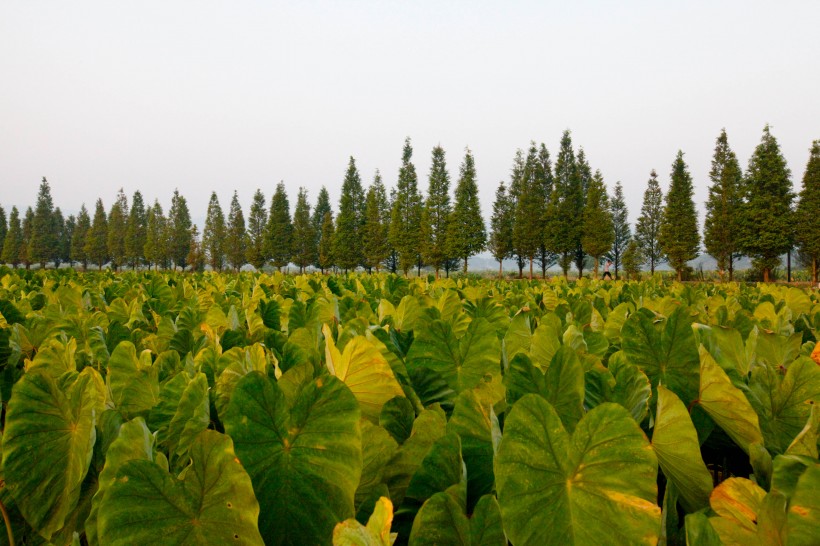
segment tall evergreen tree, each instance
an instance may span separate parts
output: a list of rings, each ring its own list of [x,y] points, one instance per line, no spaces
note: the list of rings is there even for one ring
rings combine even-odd
[[[316,203],[313,209],[312,216],[312,222],[314,227],[314,231],[316,235],[317,260],[314,264],[315,267],[321,268],[318,257],[319,255],[318,249],[321,242],[322,229],[325,213],[332,212],[329,193],[325,186],[321,186]]]
[[[76,224],[71,241],[70,256],[71,260],[82,265],[83,271],[87,270],[89,260],[86,251],[86,244],[87,236],[91,228],[91,220],[87,210],[83,203],[78,214]]]
[[[584,252],[593,257],[593,270],[594,278],[598,279],[598,271],[601,257],[611,249],[615,238],[614,226],[602,173],[598,169],[589,183],[586,194],[586,202],[583,215],[582,243]]]
[[[289,202],[284,182],[279,182],[272,198],[266,233],[267,254],[270,258],[273,265],[279,269],[288,265],[292,259],[293,249],[293,228],[291,220]]]
[[[199,237],[199,232],[196,225],[192,225],[190,232],[190,245],[188,254],[186,259],[186,263],[194,273],[204,271],[206,260],[205,252]]]
[[[264,196],[261,190],[257,189],[253,197],[248,220],[247,237],[247,245],[246,258],[249,263],[254,266],[257,270],[262,268],[268,259],[265,252],[265,228],[267,221],[267,211]]]
[[[820,228],[818,228],[818,220],[820,216],[820,140],[815,140],[810,150],[810,155],[803,178],[796,214],[796,240],[803,255],[811,263],[812,271],[812,278],[814,283],[818,283],[818,262],[820,262]]]
[[[346,270],[353,270],[364,262],[363,258],[361,240],[364,215],[364,195],[361,183],[361,179],[355,163],[355,159],[351,155],[342,186],[339,207],[339,212],[336,218],[336,223],[334,245],[334,252],[338,266]]]
[[[32,260],[30,254],[30,242],[32,238],[35,214],[32,208],[28,206],[22,222],[22,232],[23,234],[22,243],[19,248],[19,260],[24,265],[27,270],[31,268]]]
[[[317,261],[323,275],[326,270],[334,266],[333,243],[335,236],[333,216],[331,211],[326,211],[322,225],[320,240],[318,248],[318,257]]]
[[[101,272],[103,266],[108,260],[108,222],[102,200],[98,198],[96,205],[92,224],[86,235],[85,248],[85,254],[89,262],[96,264]]]
[[[166,255],[169,256],[174,268],[179,267],[183,269],[187,266],[187,259],[192,241],[193,232],[191,228],[193,226],[186,198],[175,189],[171,202],[171,206],[169,212],[166,222],[166,230],[169,234],[166,246]]]
[[[750,159],[744,183],[745,198],[740,217],[741,226],[740,251],[753,258],[756,266],[762,270],[764,282],[769,282],[772,269],[780,264],[780,257],[792,248],[794,240],[794,222],[792,204],[794,197],[791,181],[791,174],[775,137],[770,132],[766,124],[761,141]]]
[[[575,258],[580,242],[582,210],[583,208],[581,180],[569,130],[565,130],[562,136],[559,152],[555,164],[554,187],[548,209],[548,217],[545,237],[548,249],[559,256],[559,263],[565,278]]]
[[[144,263],[144,250],[146,238],[147,222],[147,215],[145,207],[145,203],[141,192],[138,190],[133,193],[130,209],[126,226],[125,251],[126,259],[128,264],[132,269],[136,269]]]
[[[485,249],[487,242],[487,232],[481,212],[481,207],[478,192],[477,179],[474,156],[469,148],[465,152],[465,156],[460,167],[460,175],[455,191],[455,202],[449,227],[449,255],[463,260],[463,271],[467,272],[469,258]]]
[[[54,236],[55,244],[52,256],[55,269],[59,268],[60,264],[65,261],[63,251],[64,243],[64,239],[66,235],[66,231],[65,220],[60,207],[56,207],[51,218],[51,229]]]
[[[683,273],[687,267],[687,261],[697,258],[700,241],[698,229],[697,213],[693,198],[694,192],[692,178],[683,158],[683,152],[679,151],[672,167],[670,188],[666,196],[666,203],[658,237],[658,241],[662,251],[672,267],[676,270],[679,281],[683,279]]]
[[[16,268],[20,262],[20,251],[23,244],[23,235],[22,228],[17,207],[13,206],[10,213],[8,230],[4,239],[0,261],[5,264],[11,264],[12,268]]]
[[[70,215],[65,220],[59,247],[58,259],[62,262],[72,265],[71,254],[71,246],[73,239],[73,235],[76,228],[76,218],[74,215]]]
[[[418,189],[415,167],[412,161],[413,148],[408,137],[403,147],[402,164],[399,173],[396,195],[392,208],[389,235],[390,245],[397,250],[400,267],[406,276],[409,269],[418,264],[420,273],[421,257],[419,251],[421,247],[421,225],[422,199]]]
[[[39,263],[41,268],[45,268],[46,263],[54,259],[57,248],[57,238],[54,230],[53,219],[54,207],[49,185],[47,179],[43,176],[40,186],[31,226],[30,238],[26,239],[28,246],[27,259],[29,263]]]
[[[293,216],[293,261],[300,269],[300,273],[304,273],[306,268],[317,261],[318,249],[316,243],[316,237],[310,212],[310,207],[307,195],[307,190],[300,187]]]
[[[510,174],[510,183],[507,194],[513,212],[513,216],[515,216],[519,201],[525,193],[525,174],[526,162],[524,154],[522,150],[518,149],[514,158]],[[523,278],[523,271],[527,261],[527,257],[517,252],[515,245],[514,235],[511,241],[513,245],[512,256],[517,263],[519,274],[519,278]]]
[[[538,168],[536,172],[540,191],[539,197],[541,204],[540,225],[538,230],[540,241],[536,261],[541,268],[542,274],[542,278],[546,278],[546,273],[547,269],[556,263],[556,254],[549,249],[546,234],[549,221],[548,211],[551,197],[554,185],[551,160],[549,153],[544,143],[541,143],[538,154]]]
[[[663,218],[663,195],[657,178],[657,174],[653,168],[650,174],[650,178],[644,195],[641,213],[636,225],[635,240],[641,255],[650,265],[650,271],[653,276],[655,268],[662,260],[664,254],[659,243],[660,228]]]
[[[532,142],[527,155],[515,210],[515,220],[513,228],[513,247],[516,254],[525,257],[529,264],[529,278],[533,279],[533,267],[534,261],[544,237],[542,189],[537,172],[539,168],[538,151],[534,141]]]
[[[5,237],[7,233],[8,229],[7,220],[5,211],[1,205],[0,208],[0,253],[4,245]]]
[[[108,229],[107,236],[108,256],[115,271],[125,264],[127,260],[125,241],[126,241],[127,225],[127,219],[129,215],[127,199],[122,187],[118,193],[115,201],[108,215]]]
[[[623,253],[623,268],[628,280],[638,280],[641,268],[641,264],[645,262],[646,258],[643,254],[637,238],[632,238],[626,246]]]
[[[723,129],[717,140],[711,165],[709,195],[706,205],[706,213],[704,231],[704,244],[707,252],[716,259],[718,269],[722,275],[727,270],[729,282],[733,280],[734,262],[739,256],[739,243],[740,229],[739,212],[742,207],[743,175],[737,157],[730,147],[725,129]]]
[[[382,263],[386,260],[389,252],[388,235],[388,226],[385,222],[386,213],[389,215],[386,191],[380,174],[377,169],[373,182],[368,190],[365,201],[365,222],[362,235],[362,242],[365,266],[370,270],[374,268],[379,271]]]
[[[424,262],[434,267],[436,278],[440,277],[439,273],[449,255],[450,247],[448,243],[449,227],[452,211],[449,194],[450,178],[446,165],[445,152],[439,145],[433,148],[430,171],[428,179],[428,195],[422,211],[421,230],[422,245],[421,249]]]
[[[399,268],[399,258],[398,251],[392,243],[390,237],[392,217],[392,213],[397,197],[397,191],[395,187],[391,187],[389,195],[387,217],[385,224],[387,226],[388,240],[388,254],[386,259],[384,262],[384,267],[391,273],[396,274]]]
[[[577,179],[572,187],[573,219],[573,223],[575,242],[575,250],[574,263],[578,272],[578,277],[582,278],[586,260],[586,255],[582,244],[584,209],[587,200],[586,197],[587,190],[591,184],[593,176],[591,168],[586,158],[583,148],[580,148],[577,158]]]
[[[501,181],[497,189],[493,206],[493,213],[491,219],[491,227],[489,239],[488,248],[494,257],[499,263],[499,279],[503,274],[503,260],[512,257],[513,253],[513,246],[512,242],[513,234],[514,213],[513,204],[506,190],[505,183]]]
[[[144,254],[147,262],[154,265],[155,270],[165,263],[168,252],[167,248],[169,243],[166,238],[167,228],[167,221],[165,217],[164,212],[158,200],[155,200],[154,205],[147,210],[146,242],[144,248]]]
[[[225,217],[220,205],[216,192],[212,192],[209,202],[203,233],[203,239],[202,243],[207,257],[207,261],[214,271],[221,271],[225,264],[226,255],[226,232]]]
[[[237,271],[247,262],[245,260],[247,251],[247,236],[244,215],[238,199],[238,193],[234,191],[229,211],[225,242],[225,252],[228,263]]]
[[[620,180],[616,184],[614,194],[610,200],[610,210],[613,222],[614,236],[611,251],[611,255],[614,268],[615,279],[619,279],[619,271],[625,250],[632,238],[631,230],[628,219],[628,210],[625,201],[622,186]]]

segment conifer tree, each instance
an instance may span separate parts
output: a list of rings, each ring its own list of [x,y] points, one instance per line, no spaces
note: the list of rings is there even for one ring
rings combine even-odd
[[[526,163],[524,154],[522,150],[518,149],[513,161],[513,165],[511,169],[510,182],[507,195],[509,200],[514,220],[513,228],[517,220],[515,217],[519,202],[525,191],[525,171]],[[523,278],[523,271],[527,261],[527,257],[517,252],[514,236],[512,240],[511,238],[513,257],[517,263],[519,274],[519,278]]]
[[[546,237],[547,248],[559,256],[559,264],[566,278],[570,268],[576,257],[580,241],[582,209],[583,209],[581,180],[569,130],[565,130],[562,136],[559,152],[555,164],[554,187],[549,204]]]
[[[418,189],[415,167],[411,160],[413,151],[409,137],[405,141],[402,158],[402,165],[399,172],[396,195],[392,207],[389,234],[389,240],[392,247],[397,251],[400,267],[406,276],[413,265],[418,265],[420,273],[421,259],[420,253],[421,243],[421,223],[422,199]]]
[[[85,254],[89,262],[98,265],[100,272],[103,266],[108,260],[108,224],[106,215],[102,200],[98,198],[95,208],[95,212],[91,226],[86,235],[85,248]]]
[[[284,182],[279,182],[272,198],[266,233],[267,254],[270,258],[273,266],[279,269],[288,265],[292,259],[293,247],[293,228],[291,220],[289,202]]]
[[[171,202],[168,217],[165,223],[168,239],[166,243],[166,254],[170,259],[174,268],[179,267],[184,269],[187,264],[187,257],[190,251],[190,247],[192,243],[192,221],[186,199],[175,189]]]
[[[238,193],[234,191],[230,206],[225,237],[225,253],[228,264],[233,267],[235,271],[239,271],[244,264],[247,250],[247,236],[244,215],[238,199]]]
[[[248,220],[247,237],[248,241],[247,245],[246,260],[258,270],[262,268],[268,259],[265,252],[265,228],[267,221],[267,210],[263,193],[260,189],[257,189],[253,197]]]
[[[310,212],[310,206],[308,201],[307,192],[305,188],[300,187],[297,198],[293,219],[293,261],[300,269],[300,273],[304,273],[306,268],[317,261],[318,249],[316,245],[316,237]]]
[[[1,205],[0,208],[0,253],[4,245],[5,237],[7,233],[8,229],[7,220],[5,211]]]
[[[58,269],[61,263],[64,261],[63,254],[64,239],[66,234],[65,220],[60,207],[56,207],[51,217],[51,228],[55,243],[52,258],[54,264],[54,268]]]
[[[203,271],[206,263],[206,256],[199,237],[199,232],[196,225],[192,225],[190,232],[190,242],[189,251],[186,259],[186,263],[194,273]]]
[[[397,196],[397,192],[395,187],[392,187],[390,191],[388,203],[387,217],[385,221],[386,228],[388,235],[388,254],[384,263],[385,269],[391,273],[396,274],[399,268],[399,262],[398,251],[391,241],[390,236],[392,217],[392,213]]]
[[[57,237],[54,231],[53,217],[54,207],[49,185],[47,179],[43,176],[40,186],[32,221],[30,238],[26,239],[28,246],[27,259],[29,263],[39,263],[41,268],[45,268],[46,263],[54,259],[57,248]]]
[[[575,240],[575,250],[574,263],[578,272],[578,278],[582,278],[586,260],[586,255],[582,244],[583,230],[583,213],[586,202],[586,193],[589,186],[591,185],[593,177],[591,168],[586,158],[583,148],[580,148],[577,158],[577,168],[576,172],[577,178],[571,188],[571,193],[573,206],[571,220],[573,224],[573,232]]]
[[[434,268],[436,276],[439,279],[439,273],[449,255],[450,247],[448,243],[449,227],[452,211],[449,195],[450,178],[446,165],[445,152],[439,145],[433,148],[430,172],[428,178],[428,195],[422,211],[421,230],[423,260]]]
[[[598,271],[601,257],[611,249],[615,238],[614,225],[602,174],[598,169],[589,183],[586,194],[587,198],[583,214],[582,244],[584,252],[593,257],[593,269],[594,279],[598,279]]]
[[[536,145],[532,142],[526,158],[517,201],[515,209],[515,221],[513,227],[513,247],[516,254],[525,257],[529,264],[529,278],[533,279],[533,264],[543,239],[543,214],[542,189],[537,172],[539,168],[538,153]]]
[[[625,201],[622,186],[620,180],[616,184],[614,194],[610,200],[610,210],[612,217],[614,234],[611,255],[614,268],[615,279],[619,279],[619,267],[621,266],[623,254],[632,237],[631,229],[628,220],[628,210]]]
[[[493,213],[491,219],[491,227],[489,239],[488,248],[494,257],[499,263],[499,278],[503,277],[503,260],[509,258],[513,255],[513,243],[512,245],[514,214],[513,205],[507,192],[504,182],[501,181],[497,189],[493,206]]]
[[[551,160],[549,153],[544,143],[541,143],[538,154],[538,168],[536,172],[540,191],[539,198],[541,202],[540,225],[538,230],[540,241],[536,262],[541,266],[542,278],[546,278],[546,273],[547,269],[556,263],[556,254],[549,249],[546,234],[549,218],[548,214],[550,201],[554,185]]]
[[[141,192],[138,190],[133,194],[126,227],[125,252],[127,263],[133,269],[140,267],[144,262],[144,250],[146,238],[147,222],[147,215],[145,207],[145,203]]]
[[[820,140],[815,140],[810,150],[810,155],[803,178],[796,214],[796,240],[803,255],[811,265],[813,282],[818,284],[818,262],[820,262],[820,152]]]
[[[487,232],[481,212],[478,190],[474,156],[469,148],[467,148],[460,169],[459,179],[455,191],[455,202],[449,227],[449,256],[460,258],[463,262],[463,270],[466,274],[468,267],[468,261],[470,257],[483,251],[487,243]]]
[[[650,174],[650,178],[644,195],[641,213],[636,225],[635,238],[641,257],[649,263],[651,275],[654,275],[655,267],[662,261],[663,253],[659,243],[660,228],[663,217],[663,195],[654,168]]]
[[[203,233],[203,247],[205,251],[208,263],[214,271],[221,271],[225,265],[226,253],[226,232],[225,217],[220,205],[216,192],[212,192],[209,202]]]
[[[382,263],[387,259],[389,248],[387,237],[388,233],[388,227],[385,222],[385,218],[388,206],[386,192],[379,172],[377,169],[373,182],[368,190],[365,201],[365,222],[362,237],[362,244],[365,261],[365,265],[369,270],[374,268],[379,271]]]
[[[129,215],[127,199],[122,188],[118,191],[118,195],[108,215],[108,227],[107,238],[108,256],[115,271],[125,264],[127,260],[125,244],[127,229],[127,219]]]
[[[741,226],[740,251],[753,258],[756,266],[762,270],[764,282],[769,282],[772,269],[780,264],[780,257],[792,248],[794,237],[794,221],[792,207],[794,195],[790,178],[791,174],[775,137],[770,132],[766,124],[761,141],[750,159],[744,183],[745,198],[740,217]]]
[[[71,240],[70,257],[72,261],[82,265],[83,271],[87,270],[89,260],[85,249],[86,245],[87,236],[91,228],[91,220],[84,204],[83,203],[78,214],[75,228]]]
[[[9,226],[4,241],[0,258],[0,263],[9,264],[15,269],[20,262],[20,249],[23,245],[23,235],[22,228],[17,207],[13,206],[10,213],[9,220]]]
[[[324,216],[318,250],[318,258],[317,262],[322,273],[334,266],[333,243],[335,237],[333,216],[331,211],[327,211]]]
[[[743,176],[737,157],[730,147],[725,129],[723,129],[717,140],[711,165],[709,195],[706,205],[706,213],[704,231],[704,245],[707,252],[716,259],[718,269],[722,277],[724,271],[728,271],[728,281],[733,281],[734,262],[740,255],[739,251],[740,223],[739,219],[742,206]]]
[[[666,202],[658,236],[658,241],[664,255],[672,267],[676,270],[679,281],[683,279],[683,274],[687,267],[687,261],[697,258],[700,241],[698,229],[697,213],[693,198],[694,192],[692,178],[683,157],[683,152],[679,151],[672,167],[670,187],[666,197]]]
[[[73,238],[73,234],[76,228],[76,218],[74,215],[70,215],[65,220],[61,236],[59,248],[58,259],[62,262],[68,263],[69,265],[73,265],[71,259],[71,245]]]
[[[32,237],[35,213],[31,207],[28,207],[24,216],[22,223],[22,232],[23,234],[22,243],[19,248],[19,259],[28,271],[32,263],[30,255],[30,244],[26,243],[31,241]]]
[[[364,262],[363,258],[361,241],[364,212],[364,195],[361,183],[361,179],[355,163],[355,159],[351,155],[342,186],[339,204],[339,212],[336,218],[334,249],[337,265],[345,270],[353,270]]]
[[[628,280],[638,280],[640,273],[640,265],[646,261],[646,257],[642,253],[641,248],[636,238],[632,238],[626,246],[623,253],[623,268]]]
[[[321,268],[318,257],[319,255],[318,248],[321,243],[322,229],[325,213],[332,212],[329,193],[324,185],[322,186],[318,195],[316,204],[313,209],[312,216],[312,222],[314,227],[314,231],[316,235],[317,260],[314,264],[314,267]]]
[[[159,270],[160,265],[164,265],[168,252],[168,242],[166,238],[167,230],[167,221],[164,215],[164,212],[158,200],[155,200],[154,205],[147,210],[146,242],[144,248],[144,254],[147,262],[154,265],[155,270]]]

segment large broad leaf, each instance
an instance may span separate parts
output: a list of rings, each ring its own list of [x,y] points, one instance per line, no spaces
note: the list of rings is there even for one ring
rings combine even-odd
[[[467,469],[468,487],[467,496],[468,500],[467,507],[469,512],[481,496],[493,491],[495,483],[493,468],[494,457],[501,435],[498,420],[490,403],[481,399],[475,391],[464,391],[457,399],[454,411],[447,425],[447,432],[456,432],[461,439],[462,456]]]
[[[808,358],[802,357],[789,364],[784,376],[779,368],[764,365],[754,368],[749,386],[752,394],[750,399],[759,417],[762,431],[766,446],[775,454],[784,453],[790,444],[805,425],[811,412],[812,404],[820,403],[820,367]]]
[[[481,498],[470,518],[465,515],[463,507],[457,498],[447,493],[437,493],[424,504],[414,522],[409,541],[410,546],[460,545],[465,546],[506,546],[507,542],[502,526],[501,516],[498,504],[493,495],[487,495]]]
[[[396,539],[396,535],[390,532],[393,518],[393,505],[387,497],[382,497],[377,501],[373,513],[369,519],[366,526],[351,518],[336,525],[333,534],[333,546],[391,546]]]
[[[129,341],[121,341],[112,353],[108,363],[108,374],[107,379],[116,408],[127,418],[139,415],[145,414],[159,402],[158,368],[151,365],[150,354],[146,354],[147,358],[137,359],[135,346]]]
[[[384,428],[372,424],[366,420],[362,420],[362,459],[363,463],[360,481],[355,494],[355,503],[357,508],[361,506],[379,491],[381,490],[383,479],[384,469],[398,448],[397,443]]]
[[[735,329],[721,326],[708,326],[701,324],[695,325],[699,340],[713,356],[718,364],[728,373],[733,371],[743,378],[748,374],[750,366],[746,349],[743,339],[739,331]]]
[[[804,427],[789,446],[786,453],[790,455],[798,455],[807,456],[817,460],[818,456],[818,438],[820,438],[820,405],[812,404],[809,419]]]
[[[336,377],[319,377],[301,390],[292,408],[288,407],[283,393],[276,383],[259,372],[251,372],[239,381],[234,390],[228,410],[223,420],[227,432],[234,440],[237,454],[252,480],[257,498],[265,509],[260,515],[259,528],[267,544],[329,543],[335,524],[354,515],[354,495],[360,480],[362,461],[359,404],[348,388]]]
[[[326,364],[331,373],[343,381],[353,393],[360,404],[362,415],[376,423],[383,406],[387,401],[396,396],[403,396],[403,391],[396,379],[390,366],[377,347],[364,336],[356,336],[345,345],[343,352],[339,351],[335,345],[329,327],[325,324],[322,329],[325,338],[326,350]]]
[[[752,481],[742,478],[729,478],[713,490],[710,500],[711,508],[717,515],[708,519],[724,544],[743,546],[751,544],[783,544],[783,531],[786,521],[786,497],[780,493],[774,491],[769,494]]]
[[[692,321],[686,308],[681,306],[674,310],[664,322],[647,309],[642,308],[627,319],[622,331],[622,348],[630,363],[639,367],[649,378],[654,389],[660,382],[674,392],[687,404],[696,398],[698,389],[698,379],[699,363],[697,347],[691,325]]]
[[[689,513],[698,510],[708,505],[712,486],[712,478],[701,456],[697,433],[685,407],[677,396],[660,384],[658,390],[657,414],[652,439],[652,445],[663,473],[677,486],[683,505]]]
[[[75,338],[68,339],[53,339],[48,341],[41,346],[30,365],[27,367],[27,371],[41,371],[49,374],[56,379],[67,372],[76,371],[75,354],[77,350],[77,343]]]
[[[415,418],[415,413],[413,407],[412,402],[403,396],[397,396],[387,401],[382,408],[379,417],[379,423],[400,445],[410,436]]]
[[[93,381],[79,380],[64,393],[50,374],[26,373],[15,385],[7,409],[3,439],[3,462],[6,485],[14,498],[21,513],[32,527],[47,539],[63,527],[66,519],[78,502],[80,487],[88,470],[96,437],[95,424],[95,406],[98,397],[97,386]]]
[[[495,464],[496,482],[503,519],[510,540],[516,545],[631,544],[657,542],[660,528],[660,509],[657,505],[657,460],[644,434],[626,410],[618,404],[607,403],[594,408],[579,422],[573,435],[568,434],[553,407],[539,396],[527,395],[516,403],[507,420]]]
[[[191,466],[186,469],[183,480],[176,479],[155,463],[144,459],[133,459],[123,463],[101,502],[98,515],[99,540],[102,545],[127,546],[137,544],[193,545],[249,544],[262,546],[263,542],[257,527],[259,508],[249,477],[236,457],[230,437],[214,431],[203,431],[191,447]]]
[[[267,373],[269,362],[264,346],[259,342],[251,346],[242,348],[238,347],[231,348],[219,357],[217,364],[219,368],[215,386],[215,405],[218,413],[223,414],[227,409],[235,386],[244,376],[253,371]]]
[[[442,375],[450,388],[457,393],[475,387],[486,375],[499,371],[500,355],[500,345],[493,326],[484,319],[481,318],[471,321],[464,335],[457,336],[450,323],[438,319],[427,325],[420,325],[416,332],[416,336],[408,355],[408,368],[425,367]]]
[[[168,434],[168,444],[169,457],[172,463],[184,462],[191,446],[198,435],[210,425],[210,409],[208,391],[208,382],[206,376],[202,373],[197,373],[195,377],[190,381],[182,393],[179,403],[169,425]]]
[[[814,464],[805,471],[798,481],[796,489],[789,506],[787,519],[788,545],[804,546],[816,545],[820,534],[820,492],[820,464]]]
[[[733,385],[726,373],[702,345],[700,349],[701,369],[701,381],[699,403],[709,415],[744,451],[749,452],[749,446],[754,443],[763,441],[757,415],[743,392]]]

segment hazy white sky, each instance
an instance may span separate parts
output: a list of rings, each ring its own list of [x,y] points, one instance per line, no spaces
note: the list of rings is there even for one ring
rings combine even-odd
[[[649,170],[657,168],[665,191],[676,150],[683,149],[694,177],[699,205],[707,196],[708,172],[715,139],[724,126],[744,168],[766,122],[771,124],[799,186],[812,140],[820,137],[820,1],[432,2],[345,1],[325,2],[133,2],[4,0],[0,5],[0,203],[7,209],[33,205],[41,176],[48,176],[56,203],[70,214],[102,197],[107,209],[120,186],[129,194],[139,188],[150,202],[157,196],[166,208],[175,186],[188,198],[195,221],[204,217],[210,190],[216,190],[225,209],[235,188],[246,209],[257,186],[269,198],[278,180],[285,180],[293,206],[298,186],[307,187],[312,203],[323,184],[336,202],[349,155],[355,156],[366,184],[378,166],[389,186],[395,185],[404,137],[412,137],[421,189],[426,190],[430,151],[435,144],[444,146],[454,182],[465,145],[475,153],[485,217],[489,217],[496,184],[508,176],[514,152],[532,139],[545,142],[554,157],[562,131],[571,128],[575,145],[583,145],[594,170],[600,168],[610,188],[620,179],[626,188],[631,222],[637,217]]]

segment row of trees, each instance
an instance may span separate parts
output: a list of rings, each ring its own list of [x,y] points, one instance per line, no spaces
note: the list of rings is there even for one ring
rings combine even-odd
[[[682,279],[702,245],[717,261],[721,274],[731,279],[739,256],[751,256],[767,281],[782,254],[796,247],[812,267],[815,283],[820,252],[820,229],[815,219],[820,216],[820,141],[814,141],[796,207],[790,173],[776,140],[767,126],[744,174],[723,130],[718,137],[712,162],[703,241],[699,232],[692,177],[680,150],[672,163],[669,187],[665,197],[654,169],[650,175],[633,237],[620,181],[609,196],[600,170],[593,171],[582,148],[575,152],[569,131],[564,132],[554,166],[546,145],[532,142],[526,152],[518,150],[513,163],[509,185],[502,181],[496,190],[489,235],[482,220],[473,154],[466,150],[451,201],[451,181],[444,150],[438,145],[433,150],[426,197],[420,193],[410,140],[405,141],[397,185],[388,193],[378,170],[366,192],[354,158],[349,159],[335,216],[327,189],[323,187],[312,209],[305,188],[299,189],[293,214],[284,182],[278,184],[268,207],[261,189],[254,194],[247,222],[235,191],[226,218],[215,192],[211,196],[201,237],[191,218],[185,198],[175,190],[167,217],[158,201],[147,207],[139,190],[129,202],[121,189],[108,214],[98,198],[92,219],[84,205],[77,216],[66,217],[54,206],[47,180],[43,177],[35,209],[28,207],[22,220],[15,206],[8,220],[0,207],[0,261],[16,265],[74,262],[83,265],[170,268],[239,268],[248,263],[259,269],[268,263],[279,269],[292,262],[303,271],[306,267],[402,271],[430,266],[438,273],[467,267],[469,258],[487,248],[498,261],[500,274],[504,259],[515,259],[521,277],[527,265],[532,279],[536,263],[542,273],[557,263],[566,276],[573,265],[581,276],[590,265],[596,278],[601,259],[611,260],[616,277],[620,269],[635,274],[645,263],[653,274],[657,265],[667,260]]]

